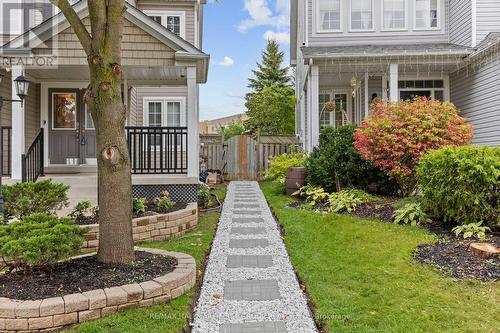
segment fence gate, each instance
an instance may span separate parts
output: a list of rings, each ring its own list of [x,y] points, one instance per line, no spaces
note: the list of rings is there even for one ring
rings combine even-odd
[[[229,139],[226,143],[226,158],[227,166],[226,168],[227,178],[231,180],[258,180],[258,172],[257,167],[258,163],[257,158],[257,143],[253,138],[247,135],[241,135],[239,136],[235,136]]]

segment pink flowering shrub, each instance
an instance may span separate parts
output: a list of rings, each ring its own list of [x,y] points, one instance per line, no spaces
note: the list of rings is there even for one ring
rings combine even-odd
[[[472,127],[466,123],[466,119],[460,116],[458,110],[452,103],[429,100],[425,98],[417,98],[411,101],[402,101],[385,106],[381,101],[373,106],[371,114],[355,132],[355,147],[363,159],[370,161],[378,168],[397,181],[403,194],[408,195],[415,191],[416,181],[416,166],[420,158],[425,152],[447,146],[459,146],[469,144],[472,138]]]

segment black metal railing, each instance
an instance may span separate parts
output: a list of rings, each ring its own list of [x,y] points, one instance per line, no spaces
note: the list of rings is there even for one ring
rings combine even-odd
[[[187,152],[188,146],[188,134],[187,127],[127,127],[126,130],[131,166],[131,170],[133,174],[187,174],[188,162]]]
[[[0,156],[0,163],[2,166],[2,176],[11,176],[11,170],[12,152],[11,148],[12,148],[12,126],[0,126],[0,147],[1,151]]]
[[[22,182],[34,182],[40,177],[44,175],[44,132],[42,127],[33,142],[27,150],[25,154],[23,154],[21,159],[22,165]]]

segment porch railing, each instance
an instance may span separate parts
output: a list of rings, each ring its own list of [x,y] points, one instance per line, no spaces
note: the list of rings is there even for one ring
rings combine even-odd
[[[11,149],[12,143],[12,126],[0,126],[0,147],[1,151],[0,158],[0,163],[2,166],[2,176],[11,176],[11,167],[12,153]]]
[[[129,152],[131,163],[131,170],[133,174],[187,174],[188,162],[187,154],[188,140],[188,134],[187,127],[127,127],[126,129]]]
[[[22,182],[35,182],[39,177],[44,175],[44,132],[41,128],[33,142],[27,150],[25,154],[23,154],[21,159],[22,165]]]

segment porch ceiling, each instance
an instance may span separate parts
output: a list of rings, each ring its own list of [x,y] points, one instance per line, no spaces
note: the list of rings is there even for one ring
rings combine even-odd
[[[123,78],[128,80],[128,84],[136,86],[147,85],[165,85],[186,84],[186,67],[152,67],[130,66],[123,66]],[[38,82],[52,82],[61,81],[65,82],[69,81],[78,82],[89,80],[89,71],[87,66],[61,66],[52,69],[36,68],[26,68],[26,74],[31,81]]]

